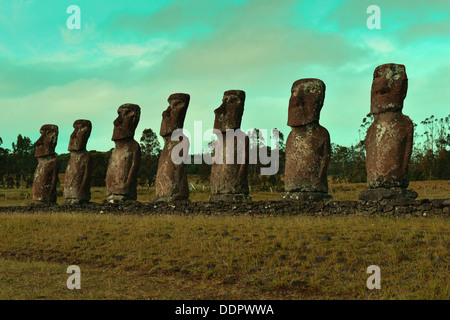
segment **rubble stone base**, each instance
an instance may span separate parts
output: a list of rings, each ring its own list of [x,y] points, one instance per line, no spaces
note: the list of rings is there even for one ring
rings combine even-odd
[[[368,201],[394,200],[407,200],[411,201],[416,199],[419,195],[414,190],[402,188],[377,188],[375,189],[370,189],[362,191],[359,195],[359,200]]]
[[[248,194],[214,194],[216,195],[211,195],[209,199],[210,202],[222,202],[220,201],[229,202],[234,202],[238,201],[240,202],[245,201],[249,201],[253,200],[251,198]]]
[[[295,200],[309,202],[314,202],[327,201],[332,200],[332,196],[328,194],[319,192],[287,192],[281,196],[281,199],[286,200]]]

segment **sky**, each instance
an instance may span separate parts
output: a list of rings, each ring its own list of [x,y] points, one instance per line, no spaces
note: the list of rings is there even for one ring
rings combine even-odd
[[[58,153],[66,153],[73,123],[77,119],[92,120],[93,128],[88,145],[89,150],[107,151],[115,146],[111,139],[118,106],[124,103],[135,103],[141,106],[141,119],[134,139],[139,140],[144,129],[151,128],[158,133],[169,94],[180,92],[190,94],[191,98],[185,121],[185,129],[194,133],[194,122],[202,121],[203,132],[214,124],[214,109],[220,106],[224,91],[232,89],[245,90],[246,97],[242,128],[279,129],[287,136],[291,130],[287,125],[288,105],[292,83],[300,78],[319,78],[326,83],[326,92],[320,122],[330,133],[332,143],[349,146],[359,140],[358,128],[370,109],[370,92],[374,68],[385,63],[405,64],[409,84],[403,112],[417,124],[432,114],[439,118],[449,115],[450,89],[450,0],[413,1],[409,0],[356,0],[281,1],[265,0],[116,1],[62,0],[0,0],[0,135],[4,148],[9,148],[21,133],[35,142],[39,137],[39,129],[44,124],[55,124],[59,126]],[[380,7],[381,29],[369,29],[365,23],[371,15],[366,9],[374,4]],[[69,29],[66,24],[71,15],[66,9],[71,5],[77,5],[81,11],[81,29]],[[193,136],[198,142],[203,137]]]

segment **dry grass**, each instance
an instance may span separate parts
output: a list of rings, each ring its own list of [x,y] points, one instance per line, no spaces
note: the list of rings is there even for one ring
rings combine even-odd
[[[324,218],[303,216],[291,217],[234,217],[126,216],[83,214],[8,214],[0,215],[0,299],[447,299],[450,295],[449,270],[450,250],[448,217],[406,219],[381,217],[365,218],[353,216]],[[66,268],[72,264],[78,265],[82,272],[82,290],[68,290],[65,285],[67,277]],[[382,290],[366,289],[367,267],[373,264],[381,266]]]
[[[428,198],[433,199],[443,199],[450,198],[450,180],[435,180],[431,181],[414,181],[410,183],[410,188],[415,190],[419,195],[418,199]],[[351,200],[356,201],[360,192],[366,188],[366,183],[329,183],[329,192],[335,201]],[[0,206],[17,206],[26,205],[32,201],[32,193],[31,189],[0,189]],[[209,201],[210,194],[206,184],[204,189],[203,184],[198,182],[198,177],[189,177],[190,183],[193,183],[196,189],[190,191],[190,197],[191,201]],[[279,192],[252,192],[251,196],[254,201],[269,200],[279,200],[282,194]],[[146,202],[155,197],[155,187],[146,188],[138,187],[138,201]],[[91,190],[91,202],[102,203],[106,198],[106,190],[102,187],[93,187]],[[63,192],[63,186],[58,187],[58,204],[64,203]]]

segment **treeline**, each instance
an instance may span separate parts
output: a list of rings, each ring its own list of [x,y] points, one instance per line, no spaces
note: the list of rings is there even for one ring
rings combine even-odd
[[[409,168],[410,174],[410,180],[450,180],[450,116],[443,118],[429,117],[418,124],[414,124],[415,129],[414,146]],[[3,141],[0,137],[0,186],[7,188],[28,188],[32,186],[34,171],[37,165],[37,161],[34,157],[35,147],[29,138],[19,134],[16,142],[12,143],[12,149],[2,148]],[[366,182],[364,137],[368,128],[373,121],[372,115],[368,115],[362,122],[359,131],[359,141],[347,147],[332,143],[331,148],[331,155],[328,170],[329,180],[336,182],[349,183]],[[145,129],[140,139],[142,155],[138,181],[141,186],[149,187],[153,185],[155,180],[161,147],[156,134],[152,129]],[[285,157],[285,140],[283,135],[280,131],[279,156],[279,174],[266,176],[260,175],[261,164],[250,164],[248,174],[249,184],[253,191],[283,191],[283,181]],[[108,162],[112,149],[107,152],[90,151],[93,161],[92,186],[104,186]],[[195,174],[199,177],[197,183],[208,185],[211,167],[205,163],[199,164],[194,163],[195,155],[191,155],[191,164],[186,165],[187,174]],[[263,151],[270,155],[272,151],[257,129],[250,137],[250,147],[255,148],[261,144],[265,146]],[[60,173],[64,173],[70,154],[57,155],[60,166]],[[215,141],[211,141],[203,152],[212,153]]]
[[[413,151],[409,165],[409,175],[411,181],[436,180],[450,180],[450,115],[442,118],[437,118],[432,115],[418,124],[413,122],[414,128],[414,140]],[[371,115],[367,115],[363,120],[359,130],[360,141],[348,147],[332,144],[332,153],[328,173],[336,182],[348,182],[352,183],[361,182],[366,182],[365,155],[365,142],[364,140],[367,130],[374,120]]]

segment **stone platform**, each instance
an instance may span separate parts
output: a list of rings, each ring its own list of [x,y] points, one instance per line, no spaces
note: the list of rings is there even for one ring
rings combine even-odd
[[[396,200],[401,200],[412,201],[416,199],[419,195],[414,190],[401,188],[375,188],[373,189],[369,189],[362,191],[359,195],[359,200],[368,201]]]
[[[148,215],[214,215],[221,216],[232,215],[236,216],[243,215],[265,216],[304,215],[318,216],[339,215],[357,215],[368,216],[372,215],[393,216],[414,216],[427,217],[439,215],[449,216],[450,210],[450,199],[443,200],[422,199],[413,201],[398,200],[392,201],[332,201],[308,202],[292,200],[268,201],[202,202],[180,201],[169,203],[162,202],[150,203],[143,203],[135,201],[126,201],[122,203],[90,203],[79,205],[71,205],[67,204],[61,205],[54,204],[7,207],[0,207],[0,213],[16,213],[61,212],[75,212],[97,214],[125,214]]]
[[[319,192],[287,192],[280,197],[284,200],[296,200],[306,202],[310,201],[313,202],[327,201],[332,200],[332,196],[328,194]]]
[[[212,202],[243,202],[250,201],[253,199],[247,194],[215,194],[210,196],[209,201]]]

